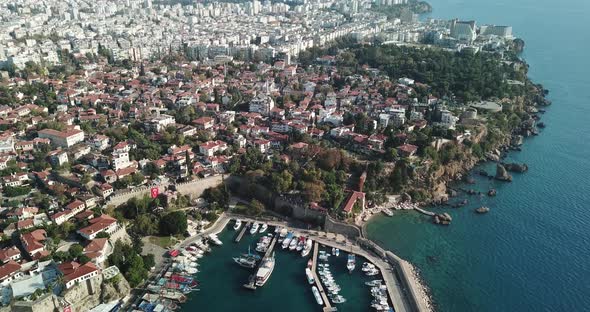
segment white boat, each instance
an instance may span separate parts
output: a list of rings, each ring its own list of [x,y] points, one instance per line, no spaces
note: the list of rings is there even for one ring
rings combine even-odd
[[[255,222],[251,227],[250,230],[250,234],[254,234],[258,231],[259,227],[259,224]]]
[[[366,272],[366,275],[369,276],[374,276],[379,274],[380,273],[378,269],[374,268],[376,269],[372,269]]]
[[[374,264],[368,262],[364,262],[361,269],[363,272],[367,272],[376,268]]]
[[[382,211],[384,214],[390,217],[394,216],[393,215],[393,212],[389,209],[387,208],[383,208]]]
[[[279,231],[279,235],[278,242],[281,243],[283,242],[285,238],[288,234],[288,230],[285,228],[281,228]]]
[[[338,257],[339,255],[340,250],[337,248],[335,250],[335,256]]]
[[[294,250],[296,249],[299,238],[300,237],[294,236],[291,240],[289,246],[288,245],[289,249],[290,250]]]
[[[210,239],[214,244],[219,246],[223,244],[222,243],[217,236],[218,235],[212,234],[210,234],[209,237]]]
[[[262,224],[262,226],[260,228],[259,233],[263,233],[268,229],[268,225],[266,224]]]
[[[347,264],[347,268],[350,274],[355,269],[356,263],[355,255],[351,253],[349,254],[348,255]]]
[[[380,279],[375,279],[377,280],[373,280],[371,281],[365,282],[365,285],[370,286],[380,286],[382,282],[382,280]]]
[[[313,273],[312,275],[311,269],[307,268],[305,270],[305,275],[306,273],[307,280],[310,285],[312,285],[316,282],[315,281],[313,277]]]
[[[336,304],[340,304],[346,302],[346,300],[343,296],[339,295],[338,295],[333,298],[332,297],[332,302]]]
[[[238,230],[241,226],[242,224],[241,220],[236,220],[236,221],[233,228],[234,230]]]
[[[311,251],[313,247],[313,243],[312,239],[308,238],[305,243],[305,245],[301,253],[302,257],[304,257],[308,256]]]
[[[282,243],[282,249],[284,249],[288,248],[290,243],[293,238],[293,236],[292,232],[288,232]]]
[[[302,237],[298,240],[300,241],[297,244],[296,251],[300,252],[301,251],[302,251],[305,245],[306,238]]]
[[[255,282],[258,287],[262,286],[267,282],[271,275],[274,269],[275,264],[275,260],[274,253],[272,255],[268,257],[264,257],[260,266],[256,274],[256,282]]]
[[[318,289],[316,286],[312,286],[312,291],[315,299],[318,304],[319,305],[323,305],[323,301]]]
[[[336,251],[336,248],[333,247],[331,251],[332,255],[335,255]]]

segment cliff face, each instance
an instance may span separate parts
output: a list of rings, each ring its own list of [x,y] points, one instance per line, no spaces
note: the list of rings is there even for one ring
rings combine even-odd
[[[125,278],[121,275],[118,275],[117,282],[113,283],[108,281],[103,282],[102,276],[97,276],[97,277],[83,282],[74,286],[63,293],[64,298],[71,303],[74,312],[84,312],[89,310],[102,303],[120,299],[128,295],[130,291],[130,287]]]

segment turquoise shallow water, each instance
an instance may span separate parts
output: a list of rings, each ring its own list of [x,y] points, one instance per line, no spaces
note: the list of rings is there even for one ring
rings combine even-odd
[[[254,291],[241,287],[254,271],[239,266],[233,262],[232,258],[248,251],[248,245],[252,246],[252,252],[261,234],[251,235],[247,232],[239,243],[233,242],[238,233],[232,229],[234,223],[230,223],[227,228],[218,235],[223,242],[223,246],[213,247],[212,253],[201,259],[197,278],[201,283],[199,292],[190,293],[187,303],[182,305],[181,311],[282,311],[286,312],[321,311],[321,307],[316,303],[305,275],[305,269],[310,256],[303,258],[298,252],[282,250],[278,244],[275,248],[276,265],[270,278],[265,285]],[[357,256],[357,269],[350,275],[346,269],[346,253],[342,251],[338,257],[330,257],[329,261],[331,271],[335,280],[343,290],[339,293],[347,299],[345,303],[338,305],[339,311],[369,311],[370,302],[372,298],[368,287],[363,283],[379,277],[366,277],[359,268],[365,259]]]
[[[509,160],[528,163],[530,169],[527,174],[515,174],[513,183],[505,184],[476,177],[478,182],[475,187],[483,191],[493,187],[498,189],[497,198],[470,198],[470,205],[457,209],[442,209],[453,214],[453,224],[448,227],[434,226],[424,217],[412,212],[400,213],[393,218],[381,217],[374,220],[368,227],[370,237],[414,263],[420,270],[431,290],[439,311],[588,311],[590,304],[590,209],[590,128],[588,113],[590,80],[588,73],[590,66],[590,27],[586,22],[590,7],[590,0],[549,1],[545,0],[509,0],[487,1],[431,0],[434,10],[432,17],[448,18],[475,19],[480,23],[508,24],[514,26],[514,33],[526,41],[525,58],[531,67],[530,76],[550,90],[550,98],[554,104],[542,118],[548,126],[541,135],[527,140],[523,151],[510,154]],[[488,215],[476,215],[472,209],[484,204],[492,209]],[[494,165],[488,164],[483,167],[493,173]]]

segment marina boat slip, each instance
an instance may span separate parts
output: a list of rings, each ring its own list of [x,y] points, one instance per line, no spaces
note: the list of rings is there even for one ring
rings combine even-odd
[[[305,275],[306,273],[307,280],[310,285],[312,285],[316,282],[315,281],[313,277],[313,275],[310,268],[306,268],[305,271]]]
[[[311,251],[313,246],[313,242],[312,239],[308,238],[307,238],[303,249],[301,253],[302,257],[304,257],[308,256]]]
[[[284,249],[288,248],[290,243],[293,238],[293,234],[292,232],[288,232],[286,236],[282,242],[282,249]]]
[[[267,282],[271,275],[274,269],[275,265],[275,256],[273,252],[272,255],[267,257],[264,257],[260,266],[256,274],[256,278],[255,282],[256,286],[260,287],[262,286]]]
[[[250,234],[252,234],[252,235],[256,233],[257,233],[258,229],[259,229],[259,225],[258,223],[254,223],[250,229]]]
[[[236,221],[233,228],[235,230],[239,230],[242,224],[241,220],[236,220]]]
[[[347,268],[350,274],[354,270],[356,266],[356,262],[355,255],[351,253],[348,254],[347,264]]]
[[[312,291],[315,299],[318,305],[323,305],[324,303],[317,287],[316,286],[312,286]]]
[[[268,229],[268,225],[266,224],[262,224],[262,226],[260,228],[259,233],[263,233]]]

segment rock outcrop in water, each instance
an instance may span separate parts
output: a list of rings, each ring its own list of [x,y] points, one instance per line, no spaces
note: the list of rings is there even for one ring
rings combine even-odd
[[[501,181],[511,182],[512,181],[512,177],[508,172],[505,167],[501,164],[497,164],[495,179]]]
[[[514,172],[523,173],[527,171],[528,171],[528,165],[524,164],[512,163],[504,163],[503,165],[507,171]]]

